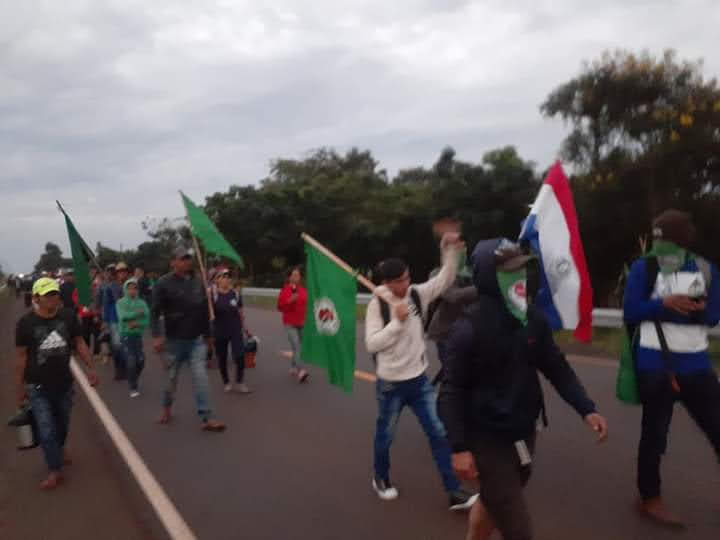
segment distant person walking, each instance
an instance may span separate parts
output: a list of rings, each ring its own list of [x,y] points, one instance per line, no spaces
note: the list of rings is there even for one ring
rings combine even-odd
[[[235,377],[237,391],[242,394],[252,393],[250,389],[244,382],[244,322],[242,297],[232,286],[231,272],[227,269],[222,268],[217,271],[216,286],[212,290],[212,296],[215,314],[214,327],[215,349],[219,367],[224,386],[225,392],[229,392],[233,390],[228,371],[228,353],[230,348],[236,366]]]
[[[131,278],[124,283],[124,295],[116,304],[119,326],[119,331],[125,359],[131,399],[139,396],[138,380],[146,362],[143,347],[143,335],[149,323],[150,314],[148,305],[139,295],[139,289],[137,279]]]
[[[64,308],[74,310],[75,305],[73,301],[73,294],[76,290],[75,278],[73,269],[67,269],[63,271],[62,277],[62,281],[60,285],[60,295]]]
[[[307,301],[307,290],[301,285],[302,275],[299,268],[293,268],[288,274],[287,280],[278,297],[277,308],[282,314],[282,319],[286,330],[292,353],[290,374],[302,383],[308,380],[309,374],[302,364],[300,360],[302,332],[305,320]]]

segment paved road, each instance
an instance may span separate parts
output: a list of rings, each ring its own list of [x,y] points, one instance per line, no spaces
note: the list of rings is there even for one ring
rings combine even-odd
[[[458,539],[464,537],[465,517],[447,512],[446,501],[426,443],[412,415],[403,416],[393,451],[393,476],[402,498],[386,504],[378,500],[370,489],[371,450],[375,413],[373,384],[358,380],[353,395],[347,395],[327,384],[323,373],[314,369],[311,384],[299,386],[287,376],[287,361],[279,353],[288,347],[276,312],[249,309],[247,315],[252,330],[262,339],[257,369],[249,371],[248,382],[257,391],[249,396],[222,394],[219,373],[211,370],[213,398],[219,416],[230,424],[226,434],[200,433],[192,404],[189,372],[181,378],[175,421],[169,428],[156,425],[164,377],[158,359],[150,355],[142,383],[142,397],[130,401],[124,384],[111,382],[109,365],[103,368],[104,382],[101,394],[187,521],[201,539]],[[551,426],[540,438],[536,469],[528,491],[538,539],[618,539],[637,540],[675,538],[678,534],[662,530],[636,517],[631,508],[634,498],[634,457],[640,410],[619,405],[613,398],[615,369],[609,362],[578,358],[576,369],[611,422],[611,440],[600,447],[575,415],[549,390],[548,403]],[[720,532],[720,473],[709,447],[685,413],[678,408],[665,467],[666,496],[692,525],[684,538],[717,539]],[[97,444],[83,426],[92,423],[88,413],[77,412],[73,435],[74,444]],[[72,482],[108,482],[107,477],[118,478],[118,471],[108,470],[104,476],[78,469]],[[358,349],[359,369],[372,369],[361,345]],[[73,519],[80,520],[88,513],[79,507]],[[126,515],[125,506],[118,509],[118,519]],[[96,537],[75,535],[79,539]]]
[[[5,420],[15,409],[15,392],[13,384],[14,354],[14,322],[23,311],[22,302],[5,302],[0,299],[0,437],[0,540],[80,540],[101,538],[105,540],[164,540],[166,535],[114,448],[110,440],[82,395],[78,392],[71,422],[71,435],[68,445],[75,464],[66,471],[67,483],[62,489],[52,493],[41,492],[37,486],[47,473],[40,450],[17,451],[15,431],[5,425]]]

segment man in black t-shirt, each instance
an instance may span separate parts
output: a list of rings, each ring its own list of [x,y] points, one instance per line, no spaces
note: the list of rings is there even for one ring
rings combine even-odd
[[[39,485],[43,489],[53,489],[63,480],[62,468],[68,461],[64,448],[68,432],[73,390],[70,363],[72,351],[86,364],[88,381],[94,386],[99,382],[91,362],[90,353],[82,336],[82,328],[73,311],[62,308],[60,289],[56,281],[50,278],[40,278],[34,284],[32,290],[34,309],[18,320],[16,332],[17,361],[16,368],[17,401],[20,406],[29,399],[35,421],[38,436],[49,470],[49,476]]]

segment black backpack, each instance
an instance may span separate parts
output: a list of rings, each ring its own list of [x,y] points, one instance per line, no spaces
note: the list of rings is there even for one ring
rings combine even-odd
[[[419,294],[415,288],[411,287],[410,290],[410,297],[422,320],[424,330],[426,330],[426,322],[425,317],[423,317],[422,303]],[[381,315],[383,322],[383,328],[390,323],[391,319],[390,305],[384,300],[378,296],[377,298],[379,302]],[[374,363],[377,363],[377,353],[373,353],[371,356]]]

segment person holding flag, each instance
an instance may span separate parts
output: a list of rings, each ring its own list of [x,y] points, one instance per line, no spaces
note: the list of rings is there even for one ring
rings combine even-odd
[[[438,404],[440,415],[446,425],[451,446],[453,467],[462,479],[479,481],[481,501],[471,510],[467,540],[487,540],[496,528],[505,540],[524,540],[532,538],[530,516],[523,490],[530,477],[538,420],[545,419],[544,398],[538,375],[538,370],[551,382],[563,399],[571,405],[602,442],[607,438],[607,422],[598,412],[565,357],[554,343],[551,329],[542,313],[527,301],[528,265],[534,260],[518,245],[502,237],[478,242],[471,257],[474,284],[478,291],[478,298],[453,326],[447,343],[446,376],[441,388]]]
[[[179,373],[183,365],[188,364],[191,372],[197,412],[201,420],[203,431],[220,432],[225,430],[225,424],[212,418],[209,391],[209,384],[206,363],[208,346],[212,345],[212,340],[207,296],[204,284],[193,276],[193,251],[180,246],[174,250],[172,262],[173,271],[160,278],[154,288],[151,314],[153,341],[153,348],[157,354],[167,350],[166,368],[168,373],[168,380],[163,401],[163,411],[158,423],[165,424],[170,423],[172,416],[171,408],[174,401]],[[160,317],[164,318],[164,336]]]
[[[374,446],[374,477],[371,484],[381,500],[392,500],[399,496],[390,479],[390,451],[400,414],[406,406],[412,409],[429,440],[434,460],[449,498],[449,509],[456,510],[471,508],[478,496],[465,492],[452,469],[450,449],[443,424],[437,414],[434,390],[426,374],[428,363],[426,356],[423,318],[427,316],[428,306],[454,283],[456,276],[459,254],[464,247],[458,233],[445,233],[441,239],[442,267],[437,276],[424,283],[411,285],[408,265],[400,259],[389,259],[382,262],[377,270],[384,284],[376,288],[367,309],[365,328],[366,347],[376,360],[378,414]]]

